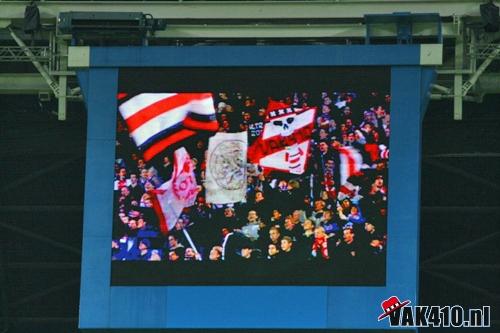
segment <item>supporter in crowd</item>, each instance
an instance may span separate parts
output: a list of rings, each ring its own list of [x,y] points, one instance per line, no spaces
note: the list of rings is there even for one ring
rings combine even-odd
[[[167,151],[151,161],[146,162],[130,140],[126,128],[120,118],[114,183],[115,201],[112,253],[112,260],[185,261],[222,261],[233,262],[260,261],[298,263],[307,261],[339,263],[360,262],[385,256],[387,240],[387,196],[388,154],[390,130],[389,96],[382,94],[330,93],[314,94],[295,92],[283,97],[282,101],[296,108],[317,107],[307,169],[302,175],[273,172],[265,174],[255,167],[248,171],[246,203],[215,205],[206,202],[203,187],[194,205],[185,209],[173,229],[166,236],[160,232],[158,217],[154,210],[154,191],[173,176],[173,160],[171,152]],[[219,93],[215,99],[215,108],[220,132],[247,131],[250,145],[263,132],[268,99],[240,94]],[[205,177],[205,161],[208,142],[207,137],[195,137],[184,145],[196,163],[195,172],[198,184],[202,185]],[[362,161],[361,169],[347,176],[343,175],[341,152],[348,148]],[[375,100],[373,96],[382,96],[383,100]],[[186,232],[191,236],[190,241],[186,237]]]

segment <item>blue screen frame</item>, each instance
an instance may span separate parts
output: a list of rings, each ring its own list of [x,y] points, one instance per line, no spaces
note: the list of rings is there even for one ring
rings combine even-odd
[[[180,47],[112,47],[90,48],[89,65],[77,71],[88,111],[87,152],[79,329],[120,329],[224,328],[339,329],[389,329],[388,320],[376,321],[381,312],[381,302],[393,295],[410,300],[414,306],[418,303],[418,275],[420,188],[421,125],[428,98],[428,89],[434,78],[434,69],[421,65],[419,45],[358,45],[354,46],[226,46]],[[112,229],[113,189],[111,181],[114,170],[118,77],[119,67],[169,67],[175,66],[287,66],[391,66],[391,150],[389,174],[388,237],[386,287],[310,286],[188,286],[122,287],[110,286],[111,262],[110,246]],[[262,309],[276,309],[276,311],[262,311]]]

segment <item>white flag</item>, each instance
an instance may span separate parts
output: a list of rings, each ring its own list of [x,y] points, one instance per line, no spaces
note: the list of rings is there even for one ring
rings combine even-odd
[[[193,164],[189,155],[185,148],[181,147],[174,152],[174,168],[172,178],[153,191],[155,195],[153,199],[153,207],[159,219],[160,230],[165,234],[174,227],[177,220],[185,207],[192,206],[195,202],[198,191]]]
[[[207,160],[205,189],[206,187],[206,201],[210,203],[219,204],[224,204],[245,201],[246,187],[247,146],[247,132],[241,132],[239,133],[218,133],[209,139],[208,153]]]

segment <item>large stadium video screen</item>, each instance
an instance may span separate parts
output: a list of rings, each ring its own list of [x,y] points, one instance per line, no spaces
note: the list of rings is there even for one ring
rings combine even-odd
[[[117,96],[116,151],[114,173],[108,181],[114,192],[111,249],[111,285],[304,285],[383,286],[386,280],[386,256],[389,236],[387,232],[388,175],[390,142],[390,67],[317,67],[177,68],[129,68],[120,70]]]

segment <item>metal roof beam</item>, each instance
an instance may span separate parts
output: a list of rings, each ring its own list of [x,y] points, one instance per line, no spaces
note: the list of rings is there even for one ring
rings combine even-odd
[[[332,1],[318,0],[316,1],[178,1],[45,1],[38,3],[42,18],[56,18],[60,12],[69,11],[107,11],[111,12],[122,11],[131,12],[136,11],[153,14],[156,18],[177,19],[288,19],[294,19],[309,18],[313,19],[332,18],[361,18],[365,14],[387,14],[396,11],[401,12],[424,13],[438,13],[442,16],[467,15],[479,16],[479,6],[484,0],[354,0]],[[0,19],[10,19],[23,18],[27,1],[10,1],[0,0]]]

